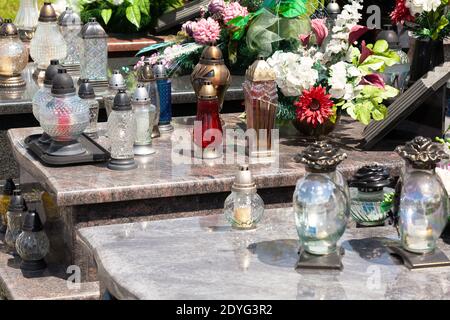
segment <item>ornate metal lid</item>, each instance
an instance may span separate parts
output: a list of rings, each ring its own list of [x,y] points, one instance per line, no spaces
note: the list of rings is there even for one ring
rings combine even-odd
[[[349,182],[349,186],[358,188],[359,191],[366,192],[372,192],[379,191],[388,186],[392,183],[392,179],[390,177],[390,172],[387,167],[376,164],[361,167]]]
[[[58,20],[58,24],[61,26],[81,25],[82,25],[82,22],[79,16],[76,12],[74,12],[72,8],[66,6],[66,10],[59,16]]]
[[[419,136],[408,142],[403,146],[398,146],[395,150],[399,155],[412,165],[415,169],[434,169],[437,163],[444,159],[448,159],[449,155],[443,150],[443,146],[436,142],[432,142],[431,138],[427,138]]]
[[[11,198],[11,201],[9,206],[8,211],[21,212],[28,210],[24,199],[22,195],[21,190],[17,189],[15,189]]]
[[[133,95],[132,100],[134,102],[149,102],[150,100],[148,92],[144,85],[140,84],[138,84],[136,89]]]
[[[260,57],[247,69],[246,74],[246,79],[247,79],[254,82],[271,81],[275,81],[276,77],[275,71],[271,68],[269,64],[265,61],[263,57]]]
[[[18,31],[17,27],[13,24],[11,19],[5,19],[2,25],[0,22],[0,36],[3,37],[17,37],[18,35]]]
[[[129,97],[125,89],[119,89],[118,93],[117,94],[114,99],[114,102],[112,110],[117,111],[127,111],[132,110],[131,102]]]
[[[203,80],[202,86],[201,86],[198,94],[198,98],[204,100],[211,100],[216,99],[218,98],[217,93],[217,91],[215,87],[210,80],[205,80],[207,79]]]
[[[113,70],[113,73],[109,80],[109,87],[113,89],[123,89],[126,87],[125,82],[125,80],[123,76],[120,72],[119,70]]]
[[[337,14],[341,13],[341,9],[338,3],[336,3],[336,0],[332,0],[327,6],[326,9],[329,15],[330,14]]]
[[[236,175],[235,180],[232,186],[231,190],[234,192],[256,192],[256,184],[253,179],[251,172],[249,169],[248,165],[245,164],[240,166],[238,173]]]
[[[82,99],[93,99],[95,98],[95,94],[93,85],[89,82],[89,79],[81,79],[81,84],[80,84],[78,92],[78,96]]]
[[[88,23],[85,24],[81,30],[80,35],[83,39],[103,38],[107,38],[108,37],[105,31],[102,27],[97,21],[96,18],[90,18]]]
[[[50,64],[47,68],[45,72],[44,85],[49,86],[51,86],[53,81],[53,78],[58,74],[59,64],[59,60],[55,59],[50,60]]]
[[[160,60],[158,63],[153,66],[153,72],[156,79],[168,78],[167,77],[167,72],[166,68]]]
[[[56,22],[57,20],[57,16],[55,11],[51,3],[49,2],[44,2],[43,6],[41,8],[39,17],[38,21],[43,22]]]
[[[154,81],[155,79],[155,77],[152,66],[149,61],[144,61],[144,65],[138,70],[138,81],[141,82],[147,82]]]
[[[13,192],[16,188],[16,186],[12,178],[8,178],[5,183],[3,187],[3,194],[5,195],[9,195],[9,196],[13,195]]]
[[[206,47],[201,54],[200,63],[224,63],[223,54],[219,47],[218,47],[213,44],[210,44],[212,45]]]
[[[344,153],[340,153],[338,148],[335,148],[331,145],[323,141],[319,141],[310,145],[300,154],[295,157],[295,161],[305,164],[310,172],[317,172],[321,173],[332,172],[336,170],[337,165],[347,158],[347,155]]]
[[[35,209],[34,211],[28,212],[24,218],[24,222],[22,227],[22,231],[33,232],[38,232],[43,230],[43,225],[39,216],[39,215]]]
[[[58,74],[53,78],[52,87],[51,93],[57,95],[71,95],[75,93],[76,91],[72,77],[68,74],[66,69],[62,68],[58,69]]]

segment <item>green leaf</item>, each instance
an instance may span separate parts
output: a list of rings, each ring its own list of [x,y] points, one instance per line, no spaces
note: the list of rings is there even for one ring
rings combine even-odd
[[[141,14],[138,5],[133,4],[133,5],[128,6],[126,9],[126,16],[129,22],[136,26],[137,30],[138,29],[140,28]]]
[[[385,40],[378,40],[373,47],[373,51],[376,53],[383,53],[389,50],[389,45],[387,41]]]
[[[279,3],[279,14],[280,14],[286,18],[294,18],[303,15],[307,13],[307,9],[306,0],[281,0]]]
[[[109,24],[108,23],[112,15],[112,9],[103,9],[101,12],[101,16],[105,24]]]
[[[134,5],[137,5],[142,15],[143,14],[149,16],[150,14],[150,4],[148,0],[134,0]]]
[[[441,16],[440,21],[439,19],[438,25],[432,35],[432,39],[435,40],[437,40],[439,37],[440,32],[449,24],[449,20],[444,16]]]
[[[365,101],[361,104],[360,105],[358,115],[359,120],[364,124],[367,125],[370,123],[371,117],[371,110],[373,109],[373,105],[372,102],[368,101]]]

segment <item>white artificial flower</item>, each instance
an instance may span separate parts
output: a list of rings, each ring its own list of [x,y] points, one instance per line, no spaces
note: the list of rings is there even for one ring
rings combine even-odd
[[[330,93],[332,97],[336,99],[353,100],[356,96],[353,84],[347,80],[350,78],[356,78],[358,79],[354,82],[358,84],[362,75],[356,67],[343,61],[340,61],[330,67],[331,76],[329,80],[329,85],[331,86]]]
[[[408,7],[413,15],[418,14],[422,14],[420,13],[425,12],[436,11],[441,4],[441,0],[407,0],[406,3],[406,7]]]

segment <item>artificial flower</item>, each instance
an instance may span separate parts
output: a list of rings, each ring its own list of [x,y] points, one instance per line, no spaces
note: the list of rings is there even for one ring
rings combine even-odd
[[[326,19],[312,19],[311,22],[311,27],[316,37],[317,45],[320,46],[322,45],[323,41],[327,38],[328,34],[328,29],[326,25]]]
[[[317,87],[313,87],[308,90],[304,90],[298,101],[294,102],[294,104],[297,108],[296,109],[296,116],[299,121],[305,121],[310,124],[315,128],[317,125],[322,124],[327,120],[333,115],[333,109],[332,111],[333,101],[329,98],[331,97],[321,85]]]
[[[209,17],[208,19],[202,18],[197,22],[193,31],[193,37],[198,44],[208,44],[214,42],[218,40],[220,35],[220,26],[218,22],[213,19]]]
[[[381,75],[377,74],[373,73],[375,74],[370,74],[363,77],[360,83],[360,85],[371,85],[381,89],[384,89],[385,87],[385,83]]]
[[[144,66],[145,62],[144,64],[145,56],[141,56],[140,59],[139,59],[134,67],[134,70],[138,70],[139,69],[143,66]]]
[[[193,37],[193,34],[197,23],[194,21],[187,21],[182,25],[181,30],[185,33],[190,37]]]
[[[223,11],[223,20],[226,25],[230,20],[240,16],[244,17],[248,15],[249,14],[247,8],[242,6],[237,2],[230,2],[230,3],[226,5]]]
[[[406,7],[406,0],[397,0],[396,3],[395,9],[391,12],[390,16],[391,20],[394,24],[401,23],[405,23],[405,21],[410,21],[410,22],[414,21],[414,17],[411,13],[408,7]]]
[[[311,34],[306,34],[308,35],[300,35],[299,38],[300,42],[301,40],[302,45],[306,47],[307,46],[308,46],[310,40]]]
[[[362,64],[367,58],[373,54],[373,51],[369,48],[366,46],[366,42],[364,41],[362,41],[362,46],[361,44],[362,49],[359,61],[360,64]]]
[[[349,43],[352,44],[356,41],[368,31],[370,29],[366,26],[358,25],[354,25],[350,30],[349,39]]]
[[[405,4],[407,8],[409,8],[412,15],[420,14],[424,12],[436,11],[441,4],[441,0],[407,0]]]

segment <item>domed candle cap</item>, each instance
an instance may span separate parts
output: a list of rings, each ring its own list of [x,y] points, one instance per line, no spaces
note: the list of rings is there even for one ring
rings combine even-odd
[[[103,38],[107,38],[107,35],[105,31],[102,27],[97,21],[96,18],[90,18],[88,23],[85,24],[82,29],[80,33],[80,36],[84,39]]]
[[[200,63],[210,62],[209,63],[213,62],[216,63],[222,63],[224,62],[223,58],[223,54],[221,50],[216,46],[213,44],[209,45],[211,46],[206,47],[201,54]]]
[[[247,69],[246,74],[246,79],[247,79],[254,82],[271,81],[275,81],[276,80],[276,76],[275,72],[270,66],[264,59],[263,57],[260,57]]]
[[[3,194],[5,195],[9,195],[9,196],[13,195],[13,192],[16,188],[16,186],[12,178],[8,178],[5,183],[3,187]]]
[[[201,85],[200,90],[198,94],[198,98],[204,100],[211,100],[216,99],[218,98],[216,89],[210,80],[203,80],[202,87]]]
[[[109,80],[109,87],[113,89],[124,89],[125,87],[125,81],[123,76],[120,72],[119,70],[113,70],[113,73]]]
[[[19,189],[15,189],[13,192],[13,193],[10,204],[8,210],[11,211],[19,212],[26,211],[27,209],[27,207],[20,190]]]
[[[24,220],[22,227],[22,231],[34,232],[38,232],[43,230],[43,225],[40,218],[38,213],[34,210],[35,211],[28,212],[25,217]]]
[[[162,63],[161,61],[154,65],[153,70],[156,79],[157,78],[166,78],[167,76],[167,72],[166,68]]]
[[[18,30],[16,26],[11,22],[13,21],[9,19],[5,19],[2,25],[0,22],[0,36],[3,37],[14,37],[18,36]]]
[[[133,95],[132,101],[135,102],[145,102],[149,101],[149,97],[147,89],[141,84],[138,84],[138,85]]]
[[[66,69],[60,68],[59,70],[58,68],[58,73],[53,79],[52,88],[51,93],[57,95],[68,95],[72,94],[76,92],[74,85],[74,83],[72,77],[68,74]]]
[[[234,182],[231,189],[234,192],[256,192],[256,185],[254,181],[250,170],[249,169],[248,165],[241,165],[237,174]]]
[[[388,168],[384,166],[376,165],[368,165],[360,168],[349,182],[349,186],[358,188],[359,191],[366,192],[372,192],[379,191],[388,186],[392,183],[390,176],[390,172]]]
[[[403,146],[398,146],[395,150],[399,155],[412,165],[415,169],[433,169],[436,167],[437,163],[444,159],[448,159],[449,155],[444,151],[442,146],[440,143],[434,142],[429,138],[419,136],[408,142]]]
[[[78,96],[82,99],[93,99],[95,98],[95,94],[94,89],[92,85],[89,81],[89,79],[82,79],[81,82],[80,87],[79,85]]]
[[[43,22],[56,22],[57,20],[57,16],[55,11],[51,3],[49,2],[44,2],[43,6],[41,8],[39,17],[38,21]]]
[[[339,14],[341,13],[341,9],[338,3],[337,4],[335,0],[333,0],[327,5],[326,9],[329,15],[330,14]]]
[[[149,61],[144,61],[144,65],[138,70],[138,81],[141,82],[149,82],[155,80],[153,69]]]
[[[66,6],[66,10],[59,16],[58,20],[58,24],[61,26],[81,25],[82,25],[82,22],[79,16],[76,12],[74,12],[72,8]]]
[[[55,59],[52,59],[49,66],[47,68],[45,73],[44,84],[49,86],[52,85],[54,77],[58,74],[59,64],[59,60]]]
[[[114,104],[112,110],[117,111],[125,111],[132,110],[131,101],[128,95],[125,90],[126,89],[119,89],[118,93],[117,94],[114,99]]]
[[[305,164],[309,170],[309,171],[314,172],[323,173],[332,172],[336,170],[337,165],[347,158],[347,155],[344,153],[340,153],[338,148],[335,148],[331,145],[323,141],[319,141],[314,143],[310,145],[300,154],[295,158],[296,161]]]

